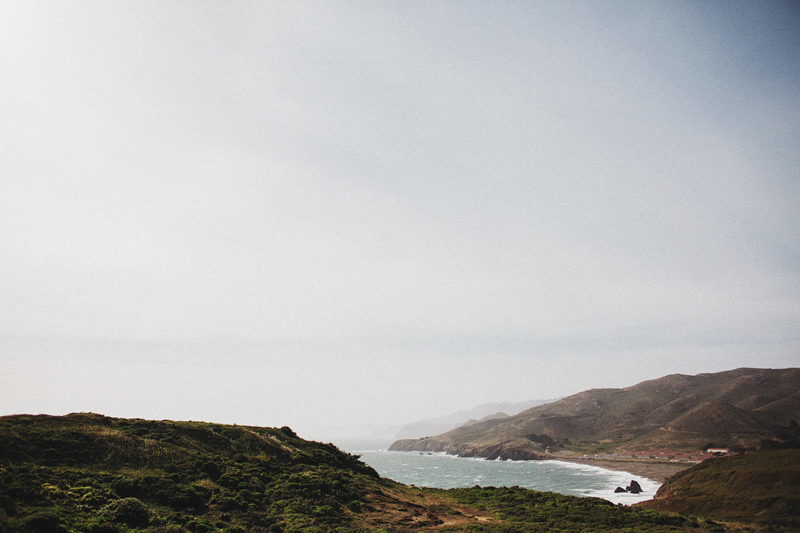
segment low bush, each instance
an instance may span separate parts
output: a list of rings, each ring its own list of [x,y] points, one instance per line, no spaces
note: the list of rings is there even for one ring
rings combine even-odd
[[[61,523],[61,519],[59,515],[52,511],[40,511],[26,517],[21,524],[23,531],[33,533],[67,533],[67,528]]]
[[[151,513],[149,509],[143,502],[136,498],[130,497],[120,499],[112,502],[103,508],[103,516],[110,521],[116,524],[124,524],[133,527],[141,528],[145,527],[149,524]]]

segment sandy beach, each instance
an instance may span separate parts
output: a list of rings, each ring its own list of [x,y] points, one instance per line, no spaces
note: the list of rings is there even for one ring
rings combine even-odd
[[[610,470],[628,472],[635,476],[644,477],[662,483],[669,477],[678,472],[685,470],[694,465],[686,463],[671,463],[648,461],[635,461],[590,459],[559,457],[558,460],[595,466]]]

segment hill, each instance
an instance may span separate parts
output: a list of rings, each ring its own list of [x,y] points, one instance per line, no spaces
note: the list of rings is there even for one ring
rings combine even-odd
[[[406,424],[396,428],[395,439],[417,438],[424,436],[442,433],[466,424],[489,417],[497,418],[501,414],[513,415],[535,406],[551,402],[553,400],[532,400],[523,402],[503,402],[482,404],[472,408],[447,415]]]
[[[620,389],[593,389],[544,405],[534,407],[509,418],[481,422],[458,428],[434,437],[396,441],[389,449],[411,451],[443,451],[462,456],[520,459],[543,459],[570,450],[578,452],[653,450],[658,449],[696,450],[712,443],[718,446],[754,448],[766,439],[778,439],[794,420],[800,419],[800,369],[742,369],[692,376],[676,374]]]
[[[532,400],[523,402],[503,402],[482,404],[468,409],[433,418],[420,420],[403,424],[385,425],[355,425],[331,426],[322,429],[316,434],[316,438],[334,442],[346,449],[362,449],[368,446],[383,449],[398,439],[413,439],[442,433],[472,422],[491,416],[502,414],[513,415],[537,405],[544,404],[554,400]]]
[[[786,449],[765,451],[709,460],[673,476],[659,490],[654,499],[637,505],[643,507],[713,517],[717,519],[752,521],[800,529],[800,449]]]
[[[265,532],[440,531],[510,532],[581,531],[722,531],[720,527],[708,521],[646,509],[620,507],[596,498],[580,498],[516,488],[482,488],[439,490],[414,488],[384,479],[357,458],[330,445],[302,440],[289,428],[261,428],[204,423],[112,418],[94,414],[73,414],[62,417],[21,415],[0,418],[0,533],[42,533],[123,533],[142,530],[153,533]]]

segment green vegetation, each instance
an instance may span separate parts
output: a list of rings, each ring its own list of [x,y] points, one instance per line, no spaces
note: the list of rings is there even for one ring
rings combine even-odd
[[[329,530],[351,524],[349,513],[370,507],[366,496],[380,481],[376,473],[354,456],[338,451],[334,446],[308,442],[297,437],[290,429],[255,428],[198,423],[113,419],[96,415],[79,414],[62,417],[33,416],[0,418],[0,530],[112,532],[171,526],[173,531],[205,532],[210,531]]]
[[[0,533],[121,533],[144,531],[153,533],[264,532],[438,531],[510,532],[515,531],[722,531],[721,526],[694,518],[646,509],[620,507],[595,498],[579,498],[515,488],[482,488],[443,490],[413,488],[380,478],[369,466],[332,445],[305,441],[286,428],[260,428],[203,423],[117,419],[91,414],[74,414],[63,417],[39,416],[0,417]]]
[[[649,510],[615,505],[605,500],[593,498],[576,498],[555,493],[526,490],[518,487],[502,488],[476,488],[447,490],[448,495],[458,502],[488,512],[505,523],[503,527],[513,526],[511,530],[534,532],[615,531],[669,531],[682,530],[725,531],[722,526],[711,521],[702,520],[677,514],[666,514]],[[496,529],[494,525],[486,524],[473,531],[506,531],[507,529]]]
[[[670,478],[660,489],[655,499],[638,505],[647,508],[687,513],[727,520],[736,520],[787,527],[794,531],[800,530],[800,449],[782,449],[757,452],[705,461]]]

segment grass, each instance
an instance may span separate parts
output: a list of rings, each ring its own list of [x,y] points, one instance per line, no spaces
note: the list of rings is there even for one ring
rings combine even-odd
[[[745,521],[787,528],[794,531],[800,530],[800,448],[764,451],[729,457],[722,457],[707,461],[673,476],[660,489],[656,499],[639,505],[653,509],[683,512],[725,520]]]

